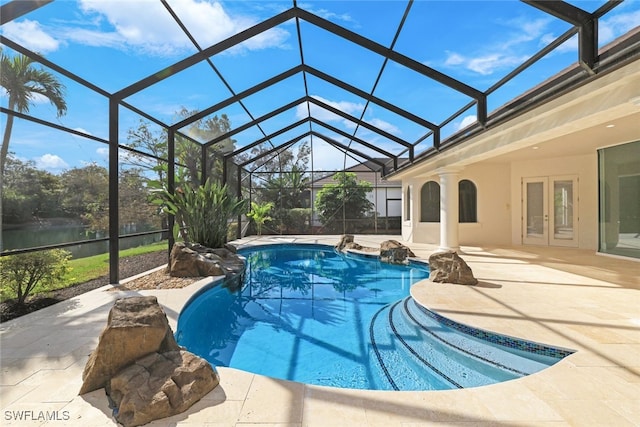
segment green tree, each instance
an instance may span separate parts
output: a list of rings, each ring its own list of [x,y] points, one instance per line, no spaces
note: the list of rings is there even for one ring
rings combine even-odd
[[[122,226],[134,225],[133,231],[145,231],[153,228],[154,221],[161,227],[161,221],[157,214],[157,207],[149,201],[149,190],[147,187],[147,178],[142,175],[142,170],[137,168],[122,169],[119,174],[119,221]]]
[[[138,128],[130,128],[127,132],[127,140],[130,147],[152,155],[153,157],[146,156],[137,153],[133,153],[123,162],[143,170],[149,169],[154,171],[158,180],[163,181],[166,179],[166,163],[159,159],[167,159],[167,136],[166,131],[157,130],[157,131],[152,130],[150,123],[140,118]]]
[[[302,232],[300,229],[300,221],[294,221],[294,217],[299,218],[300,214],[299,212],[294,213],[294,210],[305,209],[309,208],[310,191],[309,186],[309,178],[298,166],[294,165],[291,171],[285,171],[273,176],[267,180],[263,188],[259,192],[261,200],[273,202],[275,207],[273,218],[280,228],[280,232]]]
[[[284,149],[271,154],[264,154],[273,147],[266,145],[255,147],[251,150],[249,155],[243,155],[239,156],[239,164],[250,159],[256,159],[252,170],[259,171],[260,179],[268,181],[279,176],[280,173],[294,170],[305,171],[308,167],[308,163],[311,156],[311,149],[308,142],[304,141],[300,145],[296,151],[291,148]]]
[[[107,169],[94,163],[83,167],[70,169],[61,175],[62,188],[61,205],[68,216],[81,219],[84,224],[88,226],[90,232],[103,232],[108,230],[109,218],[109,199],[108,188],[109,178]]]
[[[235,149],[235,140],[226,138],[210,147],[205,148],[200,144],[176,134],[176,142],[175,159],[180,166],[178,166],[178,174],[199,185],[202,168],[202,150],[206,150],[204,170],[206,170],[207,176],[222,182],[222,156],[231,152]],[[130,147],[150,154],[155,157],[147,157],[142,154],[133,153],[127,161],[128,164],[145,169],[154,169],[160,182],[166,178],[166,162],[158,159],[168,159],[168,138],[166,129],[154,130],[149,122],[141,119],[137,128],[130,128],[127,133],[127,140]],[[181,132],[200,142],[205,143],[231,130],[231,124],[227,115],[223,114],[219,117],[217,115],[196,121],[182,129]],[[183,108],[174,114],[180,120],[188,118],[199,112]]]
[[[231,153],[235,146],[235,140],[228,138],[206,148],[206,164],[202,165],[202,154],[203,146],[190,140],[184,138],[177,135],[176,140],[176,156],[179,162],[187,168],[189,180],[194,183],[200,183],[202,169],[206,172],[207,177],[212,177],[220,182],[222,181],[222,156]],[[219,118],[217,115],[195,121],[185,128],[181,129],[181,132],[204,144],[219,136],[229,132],[231,128],[231,122],[226,114],[222,114]],[[180,118],[188,118],[199,112],[196,110],[191,111],[183,107],[176,115]]]
[[[333,231],[338,231],[335,226],[338,223],[342,223],[342,220],[351,220],[365,218],[370,214],[374,206],[372,202],[367,199],[367,193],[372,192],[372,187],[371,183],[364,181],[358,181],[356,174],[351,172],[338,172],[332,177],[336,183],[326,184],[318,193],[315,200],[315,207],[321,221],[325,226]]]
[[[0,50],[0,84],[8,94],[8,109],[23,113],[27,113],[36,96],[44,96],[56,107],[58,118],[66,113],[67,107],[64,97],[65,86],[52,74],[42,69],[35,68],[33,59],[23,55],[8,56]],[[13,115],[8,114],[0,153],[0,250],[2,250],[2,202],[3,180],[5,165],[9,150],[9,145],[14,119]]]
[[[299,233],[304,231],[301,226],[305,221],[300,221],[300,212],[293,213],[293,209],[310,209],[310,199],[309,176],[305,173],[310,157],[310,146],[305,140],[296,149],[290,148],[281,150],[274,154],[265,154],[270,147],[257,147],[251,150],[251,155],[240,160],[245,161],[251,158],[255,158],[254,173],[254,181],[252,187],[258,189],[256,193],[259,201],[274,203],[273,220],[280,232],[286,233],[293,232]]]
[[[59,177],[46,171],[37,169],[33,161],[24,162],[9,154],[5,166],[3,199],[4,209],[4,222],[14,224],[26,223],[36,220],[62,216],[62,211],[59,205],[61,190],[61,183]]]
[[[68,262],[71,256],[69,252],[60,249],[48,250],[7,256],[0,258],[0,282],[4,288],[5,285],[16,295],[17,303],[23,305],[27,298],[39,284],[45,283],[49,286],[61,281],[68,270]],[[6,290],[3,289],[3,294],[7,294]]]
[[[261,203],[253,202],[251,204],[251,209],[247,215],[250,218],[255,222],[257,230],[257,234],[260,236],[262,233],[262,228],[265,222],[273,219],[269,215],[270,211],[273,209],[274,205],[272,202]]]

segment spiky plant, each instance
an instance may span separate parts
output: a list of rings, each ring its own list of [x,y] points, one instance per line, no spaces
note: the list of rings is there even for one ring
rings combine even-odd
[[[227,232],[230,219],[246,211],[246,200],[238,200],[232,197],[226,185],[221,185],[214,181],[208,179],[203,185],[197,186],[183,185],[178,187],[172,195],[166,188],[156,186],[154,193],[154,203],[161,206],[165,212],[175,216],[174,237],[182,236],[186,243],[197,243],[207,247],[214,248],[223,247],[227,240]]]

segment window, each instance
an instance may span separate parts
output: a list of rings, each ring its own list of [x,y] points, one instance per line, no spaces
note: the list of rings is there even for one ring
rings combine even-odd
[[[634,258],[640,258],[640,141],[638,141],[598,150],[599,162],[599,252]]]
[[[421,222],[440,222],[440,185],[434,181],[428,181],[422,186],[421,193]]]
[[[477,190],[475,184],[469,180],[461,180],[459,183],[459,223],[473,223],[477,222]]]
[[[411,214],[410,193],[410,186],[407,186],[406,192],[405,195],[405,220],[407,220],[407,221],[411,219]]]

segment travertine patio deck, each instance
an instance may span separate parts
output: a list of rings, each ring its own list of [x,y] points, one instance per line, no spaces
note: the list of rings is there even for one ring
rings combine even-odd
[[[276,380],[228,368],[218,368],[222,384],[185,413],[149,424],[153,426],[311,426],[393,426],[414,427],[434,425],[573,426],[640,426],[640,263],[595,255],[591,250],[523,247],[505,248],[464,248],[464,257],[480,281],[476,287],[437,284],[425,281],[414,286],[412,293],[416,299],[445,316],[482,328],[532,340],[573,349],[577,352],[550,368],[528,377],[495,385],[461,390],[426,392],[392,392],[348,390],[314,386]],[[103,389],[77,397],[85,362],[106,322],[106,316],[115,299],[134,292],[108,292],[103,288],[0,325],[0,352],[1,358],[0,401],[2,425],[93,426],[114,425]],[[163,306],[174,331],[179,312],[191,294],[209,281],[202,281],[183,289],[138,292],[156,295]],[[281,236],[262,240],[315,242],[335,244],[339,237],[301,236]],[[398,236],[356,236],[356,242],[368,246],[377,246],[381,240]],[[408,243],[418,257],[426,258],[435,250],[434,246]],[[255,244],[259,239],[242,239],[241,244]],[[40,416],[53,416],[58,419],[36,420]]]

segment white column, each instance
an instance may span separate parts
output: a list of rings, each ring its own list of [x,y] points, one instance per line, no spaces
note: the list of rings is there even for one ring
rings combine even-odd
[[[446,251],[455,251],[460,252],[458,232],[459,214],[458,176],[462,168],[447,167],[436,170],[440,179],[440,245],[439,250]]]

